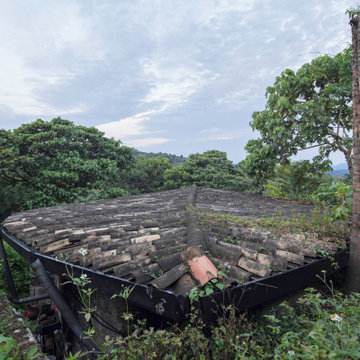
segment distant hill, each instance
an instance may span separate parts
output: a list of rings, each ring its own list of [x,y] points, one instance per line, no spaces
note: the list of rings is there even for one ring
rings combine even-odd
[[[182,156],[184,155],[177,156],[179,155],[170,154],[161,152],[157,153],[149,152],[142,152],[135,149],[133,151],[133,155],[136,157],[140,156],[138,155],[143,155],[148,158],[152,158],[161,157],[168,158],[171,164],[175,166],[177,166],[183,163],[187,160],[187,157]]]
[[[349,173],[347,164],[346,163],[343,163],[336,165],[331,168],[334,170],[327,172],[327,174],[335,176],[344,176],[344,175]]]

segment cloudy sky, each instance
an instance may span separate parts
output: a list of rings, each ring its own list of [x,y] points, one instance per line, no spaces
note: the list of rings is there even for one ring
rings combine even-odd
[[[249,127],[252,112],[263,109],[265,102],[265,89],[274,82],[274,78],[285,68],[296,69],[313,58],[325,54],[335,55],[352,40],[345,9],[357,6],[356,1],[344,0],[303,0],[299,2],[284,0],[95,0],[0,0],[0,128],[11,129],[40,118],[46,121],[59,116],[80,125],[95,126],[108,136],[121,139],[123,143],[143,151],[164,152],[186,155],[211,149],[226,151],[230,159],[237,162],[245,157],[244,147],[248,140],[256,136]],[[343,162],[341,156],[333,156],[334,163]]]

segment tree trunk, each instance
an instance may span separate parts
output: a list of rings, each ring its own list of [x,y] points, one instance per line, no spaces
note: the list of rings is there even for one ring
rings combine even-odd
[[[346,155],[345,153],[345,157],[347,164],[348,168],[351,179],[353,179],[353,160],[351,156],[352,155]]]
[[[360,137],[360,87],[359,89],[360,75],[359,69],[360,63],[360,16],[355,16],[350,22],[352,29],[352,44],[353,48],[352,57],[353,61],[352,65],[353,75],[353,192],[353,209],[350,246],[350,255],[346,281],[346,289],[348,293],[353,292],[360,292]]]

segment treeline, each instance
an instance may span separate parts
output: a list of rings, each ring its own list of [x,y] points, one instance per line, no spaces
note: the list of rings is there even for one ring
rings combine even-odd
[[[34,208],[74,202],[81,202],[113,197],[172,189],[197,184],[203,186],[237,190],[246,190],[248,186],[246,177],[240,168],[228,160],[225,152],[210,150],[200,154],[192,154],[187,158],[169,155],[161,156],[142,154],[129,147],[122,145],[120,141],[104,137],[104,134],[93,127],[77,126],[70,121],[56,118],[48,122],[39,119],[29,124],[24,124],[13,130],[0,130],[0,215],[2,219],[14,212]]]
[[[177,166],[185,162],[186,162],[187,159],[188,158],[182,155],[178,156],[178,155],[171,154],[160,152],[156,153],[150,152],[144,152],[134,149],[133,150],[133,154],[135,158],[137,158],[142,155],[146,157],[147,158],[156,158],[160,157],[167,158],[169,161],[171,165]]]
[[[180,157],[174,155],[160,156],[144,154],[122,144],[117,140],[106,138],[103,133],[93,127],[77,126],[70,121],[57,118],[48,122],[39,120],[23,125],[13,130],[0,130],[0,215],[2,220],[11,213],[28,209],[74,202],[82,202],[100,199],[186,187],[195,184],[201,186],[254,193],[262,193],[269,196],[311,201],[326,201],[330,206],[344,204],[341,215],[347,215],[351,194],[350,178],[346,183],[337,181],[334,177],[326,176],[323,169],[316,164],[305,161],[294,162],[276,166],[271,176],[265,179],[249,173],[246,160],[236,165],[229,160],[226,153],[218,150],[209,150],[203,153],[190,154],[188,158]],[[182,161],[180,165],[171,164],[171,159],[176,163]]]

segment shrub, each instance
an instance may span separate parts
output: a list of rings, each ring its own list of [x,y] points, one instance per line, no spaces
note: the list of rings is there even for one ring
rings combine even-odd
[[[18,294],[19,297],[25,297],[29,296],[30,276],[30,268],[28,263],[14,250],[6,243],[4,243],[4,247],[6,252],[9,265]],[[3,289],[7,291],[7,284],[3,268],[3,266],[0,266],[0,289]]]

